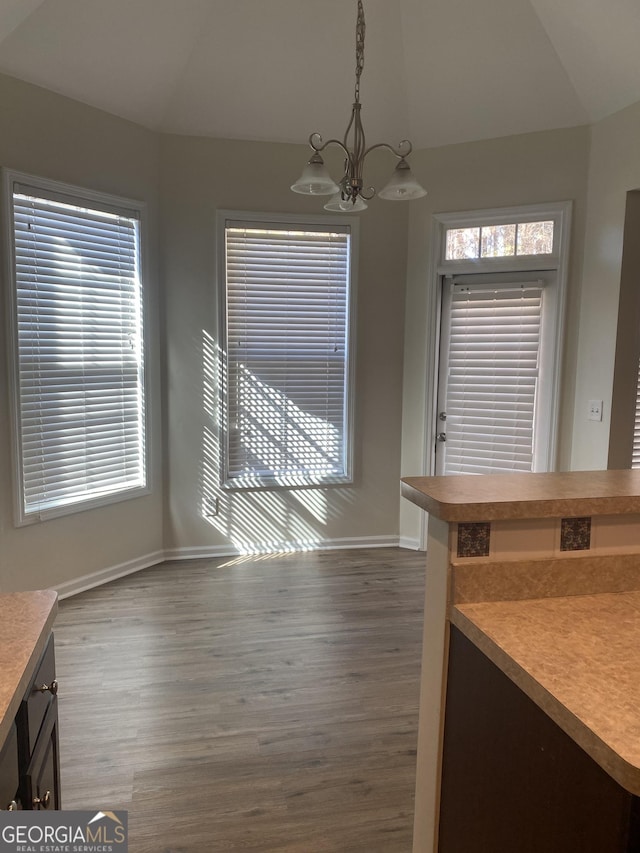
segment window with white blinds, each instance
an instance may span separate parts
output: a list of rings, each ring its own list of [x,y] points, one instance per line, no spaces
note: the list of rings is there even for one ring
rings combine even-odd
[[[635,417],[633,435],[632,460],[631,467],[635,469],[640,467],[640,364],[638,368],[636,388]]]
[[[487,473],[503,471],[531,471],[533,465],[536,401],[538,386],[543,290],[541,282],[489,289],[483,286],[449,284],[448,328],[442,338],[446,348],[445,406],[446,420],[442,422],[446,437],[444,473]]]
[[[224,328],[225,372],[224,395],[225,469],[223,479],[227,486],[294,485],[350,481],[350,467],[350,317],[351,230],[349,226],[226,220],[224,227],[225,247]]]
[[[140,268],[140,209],[119,208],[116,199],[92,193],[82,198],[74,188],[52,188],[51,181],[39,186],[36,178],[32,183],[8,182],[13,238],[12,304],[13,310],[16,464],[19,505],[18,522],[32,521],[139,494],[146,487],[143,337]]]

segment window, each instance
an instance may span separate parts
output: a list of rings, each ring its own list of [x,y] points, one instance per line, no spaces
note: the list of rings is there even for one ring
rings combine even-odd
[[[449,261],[469,259],[545,255],[552,255],[554,247],[554,220],[549,220],[499,224],[489,224],[476,227],[454,228],[447,229],[445,260]]]
[[[640,228],[640,190],[632,190],[627,193],[623,235],[614,364],[610,414],[607,468],[612,469],[640,468],[640,336],[639,332],[640,302],[640,291],[638,284],[640,273],[640,253],[638,249],[638,235]],[[586,415],[591,419],[591,410],[595,401],[585,400],[582,404]],[[599,427],[592,424],[584,430],[587,436],[593,436]],[[583,453],[593,452],[593,440],[584,442]],[[607,401],[598,401],[604,405],[606,414]],[[602,408],[598,417],[602,421],[603,413]]]
[[[140,206],[107,196],[6,171],[5,193],[10,225],[10,282],[12,334],[13,395],[18,523],[29,522],[137,495],[146,490],[145,407],[140,260]]]
[[[639,366],[637,376],[635,402],[635,413],[633,433],[632,456],[631,467],[635,469],[640,468],[640,364]]]
[[[330,219],[295,221],[269,217],[240,219],[221,213],[224,244],[223,304],[221,308],[224,355],[223,407],[224,484],[228,486],[301,485],[351,481],[351,319],[353,231],[357,224],[334,224]]]

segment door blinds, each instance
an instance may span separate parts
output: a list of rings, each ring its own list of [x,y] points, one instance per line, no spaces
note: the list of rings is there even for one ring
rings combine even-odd
[[[265,483],[288,484],[343,480],[349,478],[347,449],[349,349],[349,265],[350,237],[348,229],[334,226],[300,230],[291,225],[226,223],[226,483],[237,486],[251,486]]]
[[[18,431],[22,481],[22,509],[24,518],[145,485],[144,399],[142,369],[142,325],[139,272],[139,220],[135,210],[125,214],[89,206],[84,202],[15,185],[13,196],[15,263],[15,305],[17,324]]]
[[[488,289],[486,285],[479,286],[454,284],[451,297],[446,403],[446,456],[445,473],[487,473],[499,471],[528,471],[532,470],[536,394],[538,381],[542,299],[542,284],[538,282]]]

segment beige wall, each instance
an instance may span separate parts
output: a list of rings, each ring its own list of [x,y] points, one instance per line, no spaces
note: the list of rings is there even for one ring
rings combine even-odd
[[[434,382],[426,373],[428,348],[434,345],[432,331],[433,321],[428,312],[432,214],[568,200],[574,201],[571,257],[564,353],[563,387],[560,430],[559,469],[569,469],[571,455],[574,381],[577,348],[581,269],[590,132],[585,126],[571,129],[523,135],[416,152],[412,159],[414,169],[430,192],[424,200],[412,204],[410,216],[405,338],[402,475],[415,475],[427,472],[426,426],[425,419],[427,395],[434,395]],[[401,503],[401,535],[407,543],[418,543],[423,514],[405,500]]]
[[[592,130],[592,147],[589,174],[589,194],[585,241],[584,270],[579,318],[579,339],[576,376],[571,468],[587,470],[607,467],[609,432],[620,284],[622,268],[624,225],[628,191],[640,189],[640,103],[597,123]],[[604,417],[601,423],[586,420],[587,404],[590,399],[602,399],[604,403]]]
[[[215,215],[217,209],[294,213],[322,213],[322,201],[292,194],[289,189],[310,153],[306,146],[226,141],[168,136],[162,142],[162,263],[166,300],[166,316],[169,486],[166,513],[166,546],[174,554],[212,553],[240,546],[274,550],[296,542],[354,542],[372,537],[391,542],[398,534],[398,507],[407,209],[375,199],[360,220],[355,415],[355,483],[351,486],[304,490],[274,490],[230,494],[219,489],[219,452],[216,439],[217,413],[207,407],[212,359],[215,365],[217,341]],[[366,179],[375,182],[394,165],[381,156]],[[218,499],[219,515],[207,519],[203,510],[203,494],[210,509]]]
[[[110,567],[141,562],[162,548],[160,384],[157,309],[157,221],[158,143],[154,135],[130,123],[21,82],[0,75],[0,111],[3,119],[0,137],[0,165],[37,175],[142,200],[148,203],[148,254],[147,281],[151,307],[148,337],[151,352],[150,371],[152,398],[151,425],[156,442],[152,468],[154,491],[150,496],[16,529],[13,520],[5,331],[3,326],[0,361],[0,591],[55,586]]]
[[[393,540],[400,530],[406,544],[418,542],[420,514],[398,499],[398,477],[425,470],[425,399],[433,390],[425,375],[426,353],[431,344],[427,311],[429,246],[432,213],[572,199],[574,208],[568,315],[565,343],[559,466],[592,469],[606,466],[626,193],[640,186],[640,103],[590,128],[576,128],[414,152],[413,168],[430,195],[408,207],[374,200],[361,218],[357,322],[355,483],[351,487],[263,492],[232,496],[219,490],[215,439],[216,413],[206,402],[212,385],[207,375],[216,344],[215,211],[220,208],[269,212],[320,212],[321,204],[288,191],[308,153],[306,147],[164,136],[8,77],[0,77],[3,131],[0,135],[0,164],[39,175],[139,199],[149,204],[148,283],[151,312],[150,324],[153,457],[153,492],[151,496],[18,529],[13,523],[5,348],[0,351],[0,590],[65,584],[96,572],[144,564],[164,551],[184,556],[227,551],[237,546],[280,547],[295,542],[350,544]],[[376,152],[370,178],[379,185],[391,166],[384,152]],[[586,400],[605,399],[604,423],[586,421]],[[162,445],[161,390],[165,395],[166,434]],[[219,514],[205,518],[203,495],[210,510],[219,500]],[[158,332],[161,306],[163,330]]]

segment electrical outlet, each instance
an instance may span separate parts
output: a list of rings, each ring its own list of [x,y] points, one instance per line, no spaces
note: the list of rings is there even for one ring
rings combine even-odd
[[[207,518],[213,518],[219,514],[220,508],[219,502],[219,498],[217,495],[213,500],[209,500],[209,512],[204,516]]]
[[[603,409],[603,400],[590,400],[588,403],[588,419],[595,421],[602,421]]]

